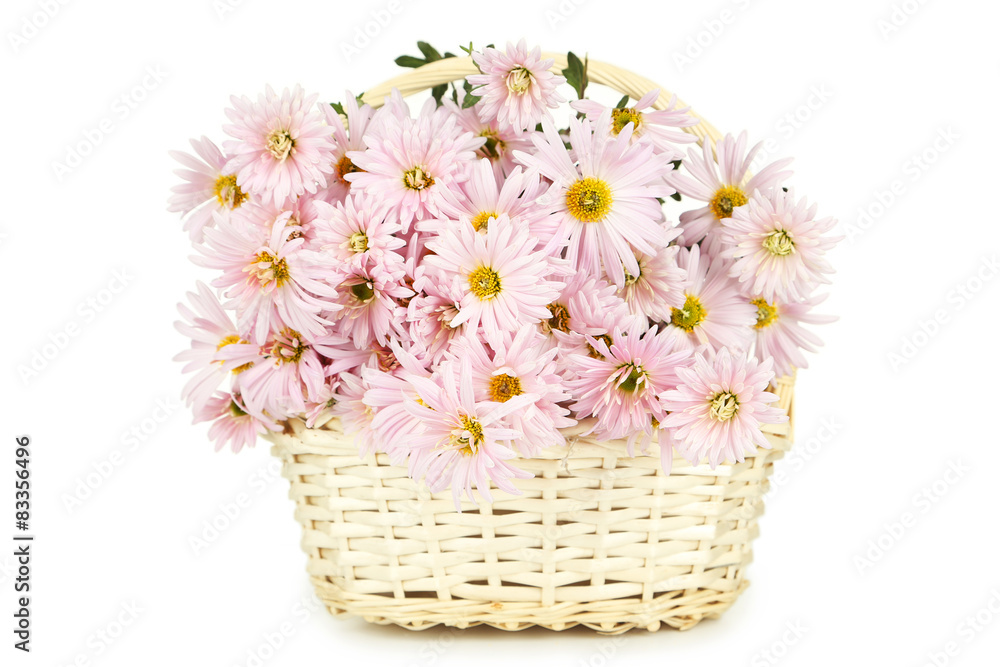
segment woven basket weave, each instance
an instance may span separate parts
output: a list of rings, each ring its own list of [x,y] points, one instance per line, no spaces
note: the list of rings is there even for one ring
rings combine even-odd
[[[523,494],[516,497],[495,489],[493,504],[466,504],[457,512],[450,492],[431,494],[382,454],[359,458],[357,446],[335,419],[310,430],[299,420],[290,420],[284,432],[267,436],[290,484],[311,578],[318,595],[333,614],[348,613],[372,622],[422,630],[440,624],[462,628],[484,624],[511,631],[536,625],[560,631],[580,624],[611,635],[635,628],[690,628],[701,620],[719,616],[748,584],[744,577],[773,462],[791,445],[791,422],[763,428],[772,450],[759,449],[742,463],[694,466],[676,456],[670,476],[663,474],[655,443],[647,456],[627,457],[624,441],[599,443],[581,435],[588,422],[566,430],[567,446],[548,449],[539,458],[518,460],[518,465],[536,476],[517,483]],[[368,92],[363,100],[378,107],[393,87],[408,95],[476,72],[470,57],[433,62]],[[637,99],[658,85],[612,65],[589,61],[589,79]],[[774,383],[782,407],[791,417],[794,378],[785,376]],[[688,130],[702,139],[717,140],[718,132],[704,121]],[[662,90],[655,108],[665,108],[671,96]],[[562,69],[566,56],[547,54]]]

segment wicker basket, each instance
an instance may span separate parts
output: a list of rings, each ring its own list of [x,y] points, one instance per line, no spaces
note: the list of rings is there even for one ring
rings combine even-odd
[[[536,477],[519,481],[520,497],[494,490],[494,503],[456,509],[450,492],[431,494],[382,454],[360,459],[357,446],[335,419],[309,430],[298,420],[288,422],[284,433],[270,435],[273,454],[281,459],[304,533],[302,543],[317,594],[333,614],[350,613],[371,622],[422,630],[440,624],[462,628],[483,624],[514,631],[535,625],[557,630],[583,625],[605,633],[621,633],[633,628],[690,628],[704,618],[719,617],[747,585],[743,570],[748,565],[772,465],[791,445],[791,422],[763,429],[772,449],[759,449],[744,462],[711,468],[675,458],[672,474],[664,476],[654,444],[649,456],[627,457],[624,442],[599,442],[582,436],[586,422],[566,431],[567,446],[546,450],[542,457],[517,462]],[[366,93],[365,101],[377,107],[393,87],[408,95],[476,72],[470,58],[454,58],[431,63]],[[638,98],[658,85],[612,65],[589,61],[589,80]],[[782,377],[774,385],[782,407],[791,416],[794,378]],[[705,121],[687,130],[715,141],[719,133]],[[656,108],[664,108],[671,95],[662,91]],[[562,69],[566,57],[547,53]]]

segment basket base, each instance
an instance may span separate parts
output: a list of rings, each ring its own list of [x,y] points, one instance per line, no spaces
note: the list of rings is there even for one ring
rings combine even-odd
[[[342,589],[319,577],[311,577],[317,594],[332,615],[361,617],[368,622],[381,625],[395,625],[414,631],[426,630],[440,625],[462,629],[483,625],[506,631],[519,631],[535,626],[557,631],[583,626],[607,635],[617,635],[636,629],[656,631],[665,627],[686,631],[705,619],[717,618],[728,609],[750,583],[742,578],[737,589],[726,591],[701,589],[664,593],[648,601],[624,599],[579,603],[561,603],[544,608],[534,603],[463,601],[453,599],[445,602],[426,597],[402,600],[380,595],[346,595]]]

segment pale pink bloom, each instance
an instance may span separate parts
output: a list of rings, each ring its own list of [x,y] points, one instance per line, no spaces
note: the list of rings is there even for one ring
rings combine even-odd
[[[334,143],[330,129],[323,121],[323,117],[315,107],[317,95],[306,97],[302,88],[297,85],[290,91],[287,87],[279,97],[269,85],[255,102],[246,97],[231,96],[232,107],[225,111],[231,123],[224,126],[224,131],[236,139],[226,142],[225,147],[230,159],[226,166],[228,173],[237,173],[239,186],[266,204],[270,202],[280,205],[305,193],[315,193],[318,187],[325,187],[328,177],[333,171]]]
[[[812,309],[824,301],[828,295],[816,295],[799,302],[770,302],[759,296],[751,299],[751,304],[757,308],[757,322],[754,326],[755,336],[755,356],[761,360],[769,358],[773,359],[775,371],[778,376],[792,375],[795,368],[808,368],[808,363],[802,351],[815,352],[823,344],[820,338],[800,325],[819,325],[835,322],[838,317],[811,313]]]
[[[594,416],[598,419],[588,433],[597,433],[600,440],[627,438],[638,432],[652,434],[652,428],[663,422],[665,412],[659,397],[662,393],[677,386],[677,369],[687,363],[689,356],[688,350],[674,351],[672,337],[658,332],[657,327],[634,326],[626,332],[616,327],[612,332],[610,344],[602,338],[589,337],[589,341],[599,354],[595,356],[574,354],[569,360],[576,368],[576,376],[567,383],[576,401],[570,406],[579,419]],[[629,455],[635,454],[630,448]]]
[[[576,421],[568,417],[570,411],[558,405],[571,398],[556,370],[555,356],[558,349],[546,344],[546,338],[534,327],[522,327],[513,338],[508,334],[494,346],[487,347],[480,338],[465,337],[456,341],[449,351],[450,356],[457,364],[466,359],[470,361],[476,400],[503,403],[523,394],[537,395],[536,401],[504,417],[503,423],[523,433],[524,437],[515,444],[522,456],[536,456],[542,449],[565,444],[565,438],[559,430],[575,425]]]
[[[364,396],[364,403],[373,414],[371,444],[376,450],[388,453],[394,465],[404,465],[410,452],[409,434],[418,432],[421,428],[419,420],[405,408],[406,399],[414,400],[418,398],[409,379],[413,377],[429,377],[431,373],[423,361],[393,342],[390,347],[397,365],[391,368],[366,366],[360,371],[367,389]]]
[[[410,382],[419,401],[408,397],[405,402],[406,407],[421,423],[419,432],[389,435],[387,439],[406,438],[410,447],[409,466],[410,476],[416,479],[424,478],[431,493],[451,488],[456,508],[460,509],[462,492],[473,502],[472,490],[473,484],[487,502],[492,502],[490,482],[507,493],[519,496],[520,492],[512,483],[512,479],[526,479],[533,476],[507,462],[518,455],[512,443],[522,438],[522,432],[502,426],[502,418],[533,402],[538,397],[525,393],[502,403],[476,401],[469,363],[457,364],[446,362],[439,366],[432,378],[411,377]]]
[[[206,243],[195,248],[203,255],[191,257],[197,265],[224,271],[212,284],[225,290],[225,295],[230,299],[225,306],[235,308],[239,330],[244,332],[258,345],[263,345],[271,332],[286,326],[294,329],[309,339],[324,335],[328,322],[320,316],[321,311],[337,311],[341,306],[333,301],[337,291],[327,282],[333,274],[328,261],[318,254],[303,248],[304,238],[287,233],[287,225],[292,213],[286,210],[267,228],[249,219],[233,216],[228,223],[206,230]]]
[[[737,350],[745,350],[752,339],[752,326],[756,320],[756,310],[741,294],[735,281],[727,275],[727,266],[721,257],[710,262],[701,253],[699,245],[688,249],[683,247],[678,254],[678,265],[688,273],[684,288],[685,297],[683,306],[672,308],[666,332],[676,338],[676,347],[691,350],[707,344],[715,351],[727,347]]]
[[[197,284],[198,293],[188,292],[187,296],[193,307],[193,311],[183,304],[178,303],[178,310],[185,321],[175,321],[177,331],[191,339],[191,347],[175,356],[173,360],[187,362],[183,369],[184,373],[197,372],[185,386],[182,395],[188,405],[203,406],[209,400],[229,373],[216,358],[217,351],[227,345],[243,342],[230,316],[223,308],[214,292],[200,280]]]
[[[168,202],[168,211],[180,213],[187,217],[182,228],[188,232],[193,242],[200,243],[203,238],[203,228],[214,223],[213,213],[225,214],[243,204],[247,197],[237,184],[237,175],[225,171],[227,158],[211,140],[204,136],[199,140],[191,138],[190,142],[198,157],[179,151],[169,151],[170,155],[186,168],[173,171],[186,182],[171,187],[172,195]]]
[[[690,176],[675,170],[668,173],[667,180],[684,196],[708,203],[703,207],[680,214],[680,225],[683,231],[679,244],[690,246],[707,238],[707,250],[713,256],[717,253],[722,219],[730,217],[735,209],[746,204],[754,190],[766,190],[778,186],[792,174],[784,168],[792,162],[790,158],[779,160],[768,165],[752,176],[748,172],[763,143],[758,143],[747,152],[747,134],[743,131],[736,139],[729,133],[713,145],[708,141],[699,149],[689,148],[689,157],[681,163]]]
[[[671,167],[666,157],[655,153],[652,145],[647,143],[631,144],[631,131],[627,128],[616,136],[603,132],[593,133],[591,121],[571,118],[569,139],[573,151],[567,151],[563,139],[548,119],[543,124],[545,140],[533,137],[537,154],[516,152],[517,160],[554,182],[541,204],[558,218],[555,238],[568,240],[566,257],[575,269],[594,276],[601,276],[601,265],[619,288],[624,286],[626,272],[636,276],[639,270],[633,249],[651,255],[670,241],[662,224],[663,212],[658,197],[669,197],[674,191],[662,180]]]
[[[248,223],[271,232],[277,224],[284,225],[286,240],[290,241],[299,238],[303,239],[302,247],[311,250],[316,250],[316,222],[318,214],[316,206],[317,201],[309,196],[303,196],[292,202],[287,202],[282,206],[266,204],[249,203],[233,214],[232,218],[239,218],[241,222]]]
[[[463,290],[456,281],[440,280],[436,273],[429,273],[426,265],[421,265],[416,268],[413,286],[416,294],[409,302],[407,309],[407,320],[411,337],[425,348],[429,356],[435,363],[440,360],[452,339],[464,333],[465,325],[452,323],[457,318],[464,295]]]
[[[655,322],[669,322],[674,307],[681,308],[685,300],[686,271],[677,264],[678,246],[668,246],[659,250],[654,256],[636,252],[636,260],[639,266],[639,273],[634,276],[627,274],[624,287],[617,293],[628,305],[633,314],[644,316]]]
[[[347,155],[360,170],[344,176],[352,185],[352,191],[361,190],[372,200],[384,203],[398,216],[403,232],[408,231],[413,220],[437,215],[442,193],[465,178],[466,164],[475,159],[475,152],[486,140],[456,128],[456,118],[442,108],[437,108],[431,98],[415,119],[382,109],[377,113],[364,138],[367,151],[348,151]],[[406,107],[400,98],[394,108]]]
[[[396,251],[405,245],[405,241],[393,235],[400,230],[400,225],[388,217],[388,210],[386,206],[359,194],[348,198],[334,206],[324,202],[316,202],[315,206],[319,213],[317,228],[317,244],[319,248],[341,263],[353,269],[369,269],[378,268],[393,271],[402,270],[404,258]]]
[[[327,124],[332,131],[335,145],[333,156],[333,172],[327,180],[327,195],[331,202],[339,202],[344,200],[350,192],[351,184],[346,178],[347,174],[355,172],[359,169],[347,155],[348,152],[365,150],[364,137],[375,111],[371,106],[364,104],[359,106],[357,98],[350,91],[346,91],[343,106],[346,117],[346,127],[344,120],[330,104],[322,105]]]
[[[297,331],[287,328],[273,334],[265,346],[260,349],[260,355],[253,365],[238,375],[238,384],[248,412],[259,418],[269,417],[276,419],[300,415],[308,410],[305,402],[316,403],[323,392],[325,385],[325,374],[319,355],[302,337]],[[220,349],[218,355],[227,369],[245,361],[238,344]]]
[[[677,451],[695,466],[706,459],[713,469],[723,462],[743,461],[746,453],[754,452],[755,446],[770,449],[770,445],[761,430],[761,425],[785,423],[789,418],[780,408],[769,406],[779,398],[766,390],[774,375],[770,358],[761,362],[742,354],[734,354],[723,348],[711,361],[700,353],[695,354],[694,366],[677,368],[680,386],[663,394],[663,405],[670,413],[661,422],[663,426],[672,429]]]
[[[497,175],[487,160],[481,160],[471,168],[469,179],[446,194],[440,206],[441,213],[448,220],[430,219],[419,224],[418,229],[439,233],[458,224],[471,225],[477,232],[486,233],[488,219],[506,215],[516,227],[526,227],[530,236],[538,240],[538,249],[544,249],[551,240],[556,228],[548,211],[537,205],[537,200],[549,187],[540,181],[537,172],[524,173],[520,166],[514,168],[507,177]]]
[[[412,296],[414,292],[403,284],[404,271],[400,268],[396,270],[375,268],[371,269],[355,269],[346,275],[338,287],[336,301],[342,307],[331,315],[336,322],[337,332],[342,336],[351,339],[357,348],[364,349],[376,341],[381,345],[387,345],[388,338],[408,338],[404,325],[406,310],[397,300]]]
[[[338,375],[339,384],[334,397],[334,403],[331,409],[332,414],[338,418],[345,434],[354,436],[354,442],[359,446],[359,456],[363,458],[373,451],[376,435],[371,423],[376,412],[363,401],[367,386],[360,376],[354,373],[344,372]]]
[[[484,121],[480,117],[477,107],[460,108],[465,96],[464,90],[458,104],[444,97],[443,104],[457,120],[458,126],[476,136],[483,137],[486,141],[476,152],[477,157],[488,159],[498,176],[509,175],[515,167],[513,156],[513,150],[530,150],[530,136],[533,131],[519,132],[508,126],[501,127],[496,119]]]
[[[333,377],[328,380],[311,399],[306,400],[306,409],[304,413],[306,428],[318,428],[334,417],[333,409],[337,402],[336,397],[340,384],[340,377]]]
[[[509,127],[518,132],[534,128],[543,117],[550,118],[549,108],[557,108],[565,99],[555,90],[567,79],[551,72],[555,60],[541,58],[541,48],[535,47],[530,53],[523,38],[516,46],[508,42],[505,52],[491,47],[471,55],[482,74],[469,76],[467,80],[475,87],[473,93],[482,98],[477,104],[480,116],[485,121],[496,121],[500,127]]]
[[[629,122],[633,124],[632,141],[647,140],[654,145],[659,152],[665,154],[672,160],[682,159],[683,155],[676,144],[688,144],[697,141],[697,136],[675,128],[689,127],[699,123],[699,119],[692,115],[689,107],[678,107],[676,95],[673,95],[665,110],[648,111],[660,96],[660,89],[654,89],[643,96],[633,106],[611,109],[609,132],[616,135],[622,131]],[[609,110],[607,106],[590,99],[582,99],[569,103],[574,110],[584,113],[589,120],[596,122]]]
[[[215,442],[215,448],[218,452],[228,444],[233,452],[239,452],[245,447],[251,448],[255,446],[258,435],[263,435],[269,432],[280,432],[283,428],[272,420],[265,417],[257,417],[248,413],[239,395],[219,392],[210,398],[204,406],[195,408],[195,422],[213,421],[208,432],[209,438]]]
[[[525,228],[516,228],[505,214],[489,222],[486,235],[476,233],[471,226],[463,226],[428,243],[428,247],[436,254],[426,257],[427,265],[433,267],[443,280],[452,280],[463,292],[458,315],[450,321],[452,326],[466,324],[466,333],[472,335],[481,327],[488,341],[504,331],[514,331],[525,325],[539,322],[550,317],[547,307],[559,294],[564,284],[551,279],[554,269],[545,253],[533,251],[535,244]]]
[[[722,220],[722,256],[735,259],[730,269],[730,275],[738,279],[747,292],[762,295],[766,300],[795,301],[810,293],[818,284],[831,282],[825,275],[834,271],[823,255],[842,238],[823,236],[837,224],[833,218],[816,219],[816,205],[809,206],[804,198],[794,202],[794,193],[776,188],[767,193],[754,192],[748,204],[733,211],[732,217]]]

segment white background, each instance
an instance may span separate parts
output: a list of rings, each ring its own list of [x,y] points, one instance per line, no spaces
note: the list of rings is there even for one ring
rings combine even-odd
[[[2,268],[4,369],[0,458],[0,662],[6,665],[246,665],[263,650],[266,665],[349,664],[360,660],[383,665],[843,665],[993,665],[1000,650],[1000,572],[997,567],[997,297],[997,135],[997,3],[887,0],[826,3],[771,0],[689,2],[544,0],[485,3],[408,0],[343,3],[191,0],[156,3],[110,1],[51,3],[49,19],[35,0],[6,0],[2,18]],[[795,155],[795,187],[841,221],[846,240],[832,257],[839,270],[826,310],[843,318],[821,332],[828,346],[800,376],[797,397],[798,449],[777,468],[788,476],[769,499],[747,591],[725,616],[686,632],[633,633],[612,641],[589,632],[405,631],[299,612],[311,596],[291,502],[264,445],[240,455],[218,454],[176,399],[184,380],[171,357],[187,344],[172,328],[176,304],[198,278],[180,222],[164,210],[175,166],[165,153],[204,133],[219,141],[228,96],[299,83],[331,100],[399,74],[392,60],[424,38],[443,50],[522,37],[551,51],[576,51],[635,70],[675,91],[724,131],[748,129],[754,139],[773,139],[774,156]],[[34,487],[33,650],[29,656],[12,650],[13,437],[30,433]],[[62,179],[53,169],[106,118],[111,131]],[[246,501],[228,528],[197,553],[190,541],[240,496]],[[70,324],[79,328],[34,377],[18,371]],[[98,313],[85,304],[108,287],[118,270],[128,282]],[[285,624],[290,634],[275,653],[262,646]]]

